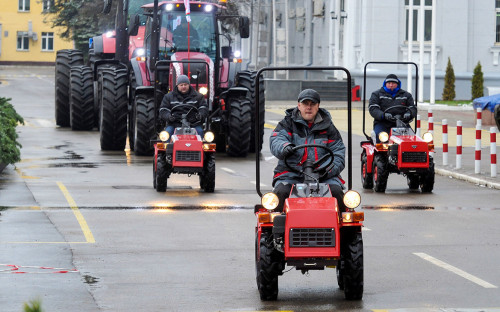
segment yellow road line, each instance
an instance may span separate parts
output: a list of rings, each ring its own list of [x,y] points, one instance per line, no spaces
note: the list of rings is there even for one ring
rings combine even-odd
[[[76,203],[73,199],[69,193],[67,189],[61,182],[57,182],[57,184],[61,190],[69,204],[75,216],[76,217],[85,236],[87,243],[95,243],[95,240],[84,218],[76,204]]]

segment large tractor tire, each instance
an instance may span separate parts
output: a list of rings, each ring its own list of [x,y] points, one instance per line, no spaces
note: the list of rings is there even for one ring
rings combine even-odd
[[[363,243],[361,231],[356,228],[344,228],[342,232],[341,244],[341,275],[343,278],[343,285],[345,297],[348,300],[361,300],[363,295],[364,277],[363,252]]]
[[[364,189],[371,189],[373,186],[373,175],[372,173],[368,173],[368,168],[366,151],[363,151],[361,157],[361,177],[362,185]]]
[[[57,51],[55,69],[55,113],[56,125],[63,127],[70,127],[70,71],[71,67],[83,65],[83,52],[75,50],[66,49]]]
[[[256,249],[256,258],[257,284],[261,300],[277,300],[278,292],[278,276],[283,274],[284,262],[283,254],[278,251],[274,248],[274,244],[270,235],[266,233],[262,233],[258,252]]]
[[[102,70],[102,102],[100,112],[100,122],[99,122],[101,150],[124,150],[126,144],[127,132],[127,107],[128,103],[127,92],[128,78],[126,69],[110,68]]]
[[[205,156],[204,165],[203,170],[199,177],[200,187],[202,189],[206,192],[209,193],[213,193],[215,188],[215,174],[216,170],[215,163],[215,154],[213,153],[206,153]]]
[[[256,85],[255,80],[257,72],[255,71],[250,71],[246,70],[238,73],[236,77],[236,85],[238,86],[247,88],[249,90],[246,96],[251,105],[251,134],[249,152],[256,152],[255,138],[256,128],[255,115],[257,107],[256,102]],[[259,142],[257,152],[260,152],[262,148],[264,131],[265,117],[265,90],[264,79],[259,80],[259,106],[258,104],[259,112],[259,123],[258,127],[259,133]]]
[[[135,97],[133,126],[134,131],[132,137],[129,137],[129,144],[133,144],[134,148],[135,154],[141,156],[148,156],[153,155],[154,150],[150,140],[155,139],[154,114],[154,98],[145,94],[140,94]]]
[[[251,120],[251,108],[248,101],[245,97],[231,98],[228,98],[228,105],[230,109],[228,120],[228,133],[226,137],[227,141],[226,147],[226,151],[229,156],[242,157],[246,157],[248,153],[250,144]]]
[[[130,149],[131,151],[135,151],[134,137],[135,135],[135,121],[136,119],[135,114],[136,108],[135,103],[136,99],[135,96],[137,84],[135,77],[133,72],[131,72],[129,78],[129,96],[128,119],[128,133]]]
[[[70,122],[72,130],[92,130],[94,126],[94,106],[93,83],[92,71],[90,67],[82,65],[83,66],[76,66],[71,68],[70,77]]]
[[[374,158],[373,163],[373,167],[372,171],[373,177],[373,187],[375,192],[385,192],[387,185],[388,176],[387,163],[386,158],[380,155],[376,155]]]

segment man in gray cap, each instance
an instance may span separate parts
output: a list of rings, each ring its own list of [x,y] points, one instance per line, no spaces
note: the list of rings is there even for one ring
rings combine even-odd
[[[321,178],[320,182],[329,184],[332,195],[336,198],[342,211],[346,211],[343,202],[343,181],[339,175],[345,166],[345,148],[340,133],[334,125],[329,112],[325,109],[320,107],[320,96],[318,92],[312,89],[306,89],[299,93],[297,107],[285,110],[285,117],[281,120],[272,133],[270,139],[270,145],[271,153],[280,160],[274,171],[273,184],[274,188],[273,192],[278,195],[280,202],[277,211],[282,211],[285,199],[289,196],[293,184],[304,182],[304,176],[296,172],[291,172],[286,165],[284,159],[287,159],[288,164],[299,168],[308,159],[315,161],[327,154],[326,150],[315,147],[293,150],[295,146],[306,144],[323,145],[334,153],[334,160],[332,168],[325,168],[325,175]]]
[[[389,74],[384,81],[382,87],[372,93],[369,102],[369,111],[374,120],[374,130],[376,137],[376,141],[379,142],[378,135],[380,132],[384,131],[390,134],[391,128],[396,126],[396,116],[399,115],[401,120],[408,123],[417,115],[417,109],[414,100],[411,94],[401,88],[401,82],[395,74]],[[397,106],[397,108],[389,109],[389,108]]]
[[[163,98],[160,106],[159,113],[160,118],[166,123],[166,131],[172,136],[175,128],[181,126],[181,115],[190,112],[187,117],[191,127],[195,128],[197,132],[200,136],[203,136],[203,129],[202,127],[203,121],[208,115],[208,109],[206,100],[203,95],[195,90],[190,84],[189,78],[185,75],[181,75],[177,77],[177,84],[173,91],[166,94]],[[175,107],[184,104],[190,104],[181,106],[174,110]],[[192,109],[193,106],[197,108],[197,111]],[[174,113],[172,115],[172,109]]]

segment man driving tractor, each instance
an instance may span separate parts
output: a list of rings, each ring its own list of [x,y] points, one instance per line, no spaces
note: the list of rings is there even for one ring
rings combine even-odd
[[[287,159],[290,166],[299,167],[308,159],[316,161],[327,154],[322,148],[311,147],[295,151],[293,147],[305,144],[315,144],[324,145],[334,153],[333,167],[324,168],[324,174],[320,178],[320,183],[328,183],[333,196],[337,199],[342,212],[346,210],[343,201],[343,181],[339,175],[345,166],[345,148],[340,133],[334,125],[329,112],[325,109],[320,107],[320,96],[318,92],[312,89],[306,89],[299,93],[297,107],[286,110],[286,115],[273,131],[270,140],[270,147],[272,154],[280,160],[274,171],[273,181],[274,193],[279,197],[279,204],[275,211],[283,211],[284,201],[289,196],[293,184],[304,182],[304,176],[288,170],[284,160]]]

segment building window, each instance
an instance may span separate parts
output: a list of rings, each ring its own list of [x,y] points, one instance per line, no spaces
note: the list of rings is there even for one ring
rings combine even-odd
[[[418,26],[420,10],[420,1],[425,1],[424,4],[424,41],[431,41],[431,34],[432,4],[432,0],[413,0],[413,42],[419,42],[418,31]],[[405,38],[408,42],[408,35],[409,13],[409,0],[405,0],[406,24]],[[495,0],[498,2],[500,0]]]
[[[495,41],[498,45],[500,42],[500,0],[496,0],[495,2],[496,14],[496,39]]]
[[[28,51],[29,49],[29,38],[27,32],[18,32],[17,39],[17,50],[22,51]]]
[[[54,49],[53,50],[54,33],[52,32],[42,32],[41,38],[42,42],[42,51],[53,51]]]
[[[43,12],[48,12],[50,9],[50,4],[51,0],[43,0],[42,3],[42,8]]]
[[[19,0],[19,11],[30,11],[30,0]]]

